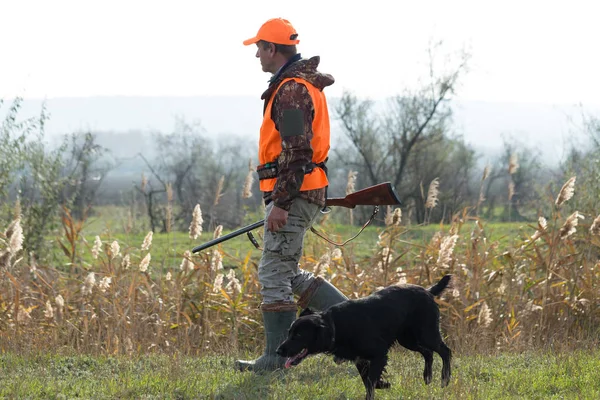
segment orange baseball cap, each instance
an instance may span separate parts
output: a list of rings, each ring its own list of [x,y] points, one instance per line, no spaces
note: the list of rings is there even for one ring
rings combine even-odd
[[[260,28],[256,36],[242,42],[245,46],[254,44],[261,40],[267,41],[272,43],[286,45],[294,45],[299,43],[297,37],[298,35],[295,29],[288,20],[280,18],[272,18],[265,22]]]

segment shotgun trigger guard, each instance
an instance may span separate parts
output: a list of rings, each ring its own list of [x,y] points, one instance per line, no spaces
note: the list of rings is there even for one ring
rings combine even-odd
[[[331,212],[331,208],[330,206],[326,206],[324,207],[320,210],[321,214],[327,214]]]

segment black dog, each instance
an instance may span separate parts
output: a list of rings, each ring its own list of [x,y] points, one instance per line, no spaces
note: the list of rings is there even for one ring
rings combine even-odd
[[[355,362],[366,389],[366,400],[374,399],[374,388],[389,387],[388,383],[381,380],[381,375],[387,363],[389,348],[396,342],[408,349],[422,354],[425,360],[424,378],[426,385],[432,381],[433,352],[438,353],[443,361],[441,377],[443,388],[448,384],[451,374],[451,351],[442,340],[439,328],[439,308],[433,297],[440,295],[450,282],[452,275],[446,275],[436,284],[428,289],[415,285],[390,286],[362,299],[345,301],[335,305],[321,313],[314,313],[308,309],[303,311],[300,316],[290,327],[287,339],[277,348],[277,354],[287,358],[286,368],[299,364],[303,359],[312,354],[325,353],[334,355],[336,360],[349,360]]]

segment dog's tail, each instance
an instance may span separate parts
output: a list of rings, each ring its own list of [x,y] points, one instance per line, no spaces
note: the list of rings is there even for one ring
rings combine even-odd
[[[450,282],[451,280],[452,275],[445,275],[439,282],[427,290],[431,293],[431,294],[435,296],[439,296],[446,288]]]

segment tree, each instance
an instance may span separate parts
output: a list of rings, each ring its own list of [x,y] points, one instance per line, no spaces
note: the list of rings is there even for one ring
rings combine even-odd
[[[583,125],[579,127],[583,132],[585,136],[585,140],[583,144],[573,143],[571,144],[567,158],[561,163],[559,172],[556,181],[557,191],[571,176],[576,176],[576,195],[569,203],[574,209],[586,214],[595,216],[599,214],[598,205],[600,202],[600,117],[583,114],[582,119]]]
[[[28,252],[42,256],[47,254],[48,243],[46,237],[57,225],[57,216],[61,206],[70,206],[72,199],[64,197],[64,188],[71,177],[64,175],[63,166],[64,155],[68,148],[66,141],[55,148],[49,148],[44,139],[44,127],[48,117],[43,106],[39,116],[21,120],[17,118],[23,99],[15,98],[0,127],[0,199],[4,205],[5,217],[10,219],[21,218],[24,239],[23,246]],[[14,210],[12,200],[18,200],[19,205],[15,211],[7,212],[8,207]]]
[[[0,204],[9,204],[11,189],[14,190],[15,175],[24,167],[23,158],[26,143],[30,134],[37,131],[46,118],[43,109],[40,118],[32,118],[22,121],[17,120],[18,115],[22,102],[22,98],[15,98],[6,113],[0,126]],[[5,102],[0,98],[0,111]]]
[[[428,186],[437,177],[439,182],[438,197],[439,205],[429,210],[429,220],[445,220],[450,221],[453,214],[467,206],[473,204],[474,198],[469,184],[475,163],[475,151],[471,148],[459,137],[442,137],[431,141],[425,140],[416,145],[407,165],[403,187],[405,206],[412,208],[415,221],[419,224],[425,220],[427,193]]]
[[[499,203],[504,210],[501,220],[528,220],[521,212],[521,207],[537,199],[538,190],[537,186],[542,171],[540,159],[541,157],[539,149],[528,147],[512,135],[503,139],[503,147],[502,151],[493,164],[490,175],[487,181],[484,197],[487,203],[486,219],[493,219]]]
[[[79,219],[83,219],[85,214],[89,210],[96,199],[96,195],[106,176],[113,166],[106,162],[101,164],[103,158],[110,151],[96,143],[96,135],[90,132],[78,133],[70,135],[71,146],[68,153],[70,157],[64,159],[64,174],[68,179],[65,190],[64,199],[72,199],[72,208],[71,213],[74,218]]]
[[[143,195],[150,224],[153,231],[160,227],[164,231],[167,226],[167,215],[171,216],[169,223],[184,231],[189,225],[195,205],[200,204],[203,212],[210,216],[207,220],[209,230],[221,223],[229,226],[238,225],[243,215],[240,209],[239,196],[247,170],[247,160],[253,152],[252,146],[237,137],[221,137],[210,140],[199,123],[189,124],[182,120],[178,120],[174,132],[167,134],[154,134],[157,152],[156,156],[151,163],[142,153],[138,154],[150,172],[150,176],[141,184],[134,184],[135,190]],[[172,189],[173,214],[167,214],[167,196]]]
[[[428,81],[415,90],[405,90],[403,94],[395,96],[388,101],[387,106],[382,115],[377,115],[374,110],[375,103],[370,100],[359,100],[351,93],[345,91],[335,110],[335,117],[340,121],[343,133],[348,142],[347,146],[338,146],[334,153],[346,167],[359,172],[357,179],[360,187],[390,181],[397,189],[401,199],[415,196],[414,186],[408,185],[409,189],[405,189],[407,177],[416,175],[422,166],[420,159],[415,158],[415,153],[424,154],[427,148],[443,142],[450,129],[452,113],[450,101],[460,78],[466,71],[469,54],[465,53],[460,54],[457,65],[447,71],[437,72],[434,54],[441,43],[428,51],[429,59],[429,68]]]

